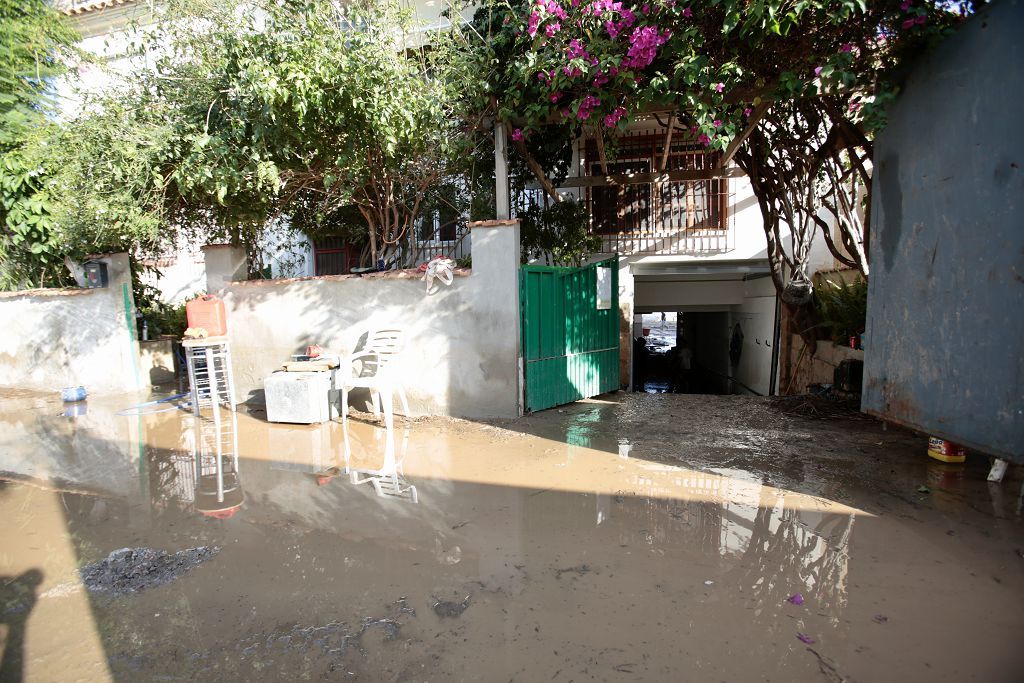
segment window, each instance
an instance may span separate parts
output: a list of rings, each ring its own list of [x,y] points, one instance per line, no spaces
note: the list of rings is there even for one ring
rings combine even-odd
[[[622,232],[635,232],[648,229],[650,218],[651,184],[634,184],[621,186],[601,186],[592,188],[592,202],[593,232],[600,234],[612,234]],[[650,160],[611,163],[607,165],[609,174],[613,175],[650,172]],[[590,169],[591,175],[602,175],[600,164],[593,164]]]
[[[327,237],[313,241],[314,265],[314,274],[318,276],[325,275],[337,275],[347,273],[351,265],[350,260],[352,256],[351,245],[345,243],[341,237]]]
[[[728,179],[708,179],[696,181],[669,181],[656,184],[644,183],[619,186],[593,186],[588,190],[593,233],[605,235],[636,233],[672,233],[680,231],[726,231],[728,224]],[[608,164],[608,175],[652,172],[662,160],[664,137],[659,135],[625,137],[619,141],[618,161]],[[666,170],[711,170],[718,163],[718,153],[707,153],[697,144],[677,141],[672,144],[666,163]],[[603,176],[597,159],[596,145],[590,140],[585,147],[586,169],[591,176]]]
[[[427,242],[440,241],[444,242],[456,240],[460,216],[453,208],[447,205],[443,205],[439,210],[422,216],[418,219],[417,238],[420,242]]]

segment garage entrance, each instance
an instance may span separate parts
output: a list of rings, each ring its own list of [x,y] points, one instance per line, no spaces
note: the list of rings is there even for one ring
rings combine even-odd
[[[724,264],[715,268],[675,264],[634,274],[634,316],[632,334],[632,390],[652,393],[737,394],[767,395],[773,392],[777,363],[777,310],[775,290],[770,278],[756,267]]]

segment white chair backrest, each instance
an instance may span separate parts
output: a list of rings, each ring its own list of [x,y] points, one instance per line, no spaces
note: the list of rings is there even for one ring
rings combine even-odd
[[[403,350],[405,338],[403,329],[398,328],[382,328],[378,329],[371,329],[367,336],[366,350],[372,351],[381,356],[381,361],[386,363],[385,359],[389,359]]]

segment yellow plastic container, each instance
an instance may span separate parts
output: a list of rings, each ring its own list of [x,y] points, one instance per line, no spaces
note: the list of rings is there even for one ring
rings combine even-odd
[[[949,463],[963,463],[966,458],[965,449],[961,446],[952,442],[935,437],[930,437],[928,447],[928,455],[933,458],[942,462]]]

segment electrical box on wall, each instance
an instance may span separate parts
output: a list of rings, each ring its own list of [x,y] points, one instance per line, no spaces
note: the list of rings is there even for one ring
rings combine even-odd
[[[106,288],[108,285],[108,277],[107,264],[100,261],[87,261],[84,265],[86,288]]]

